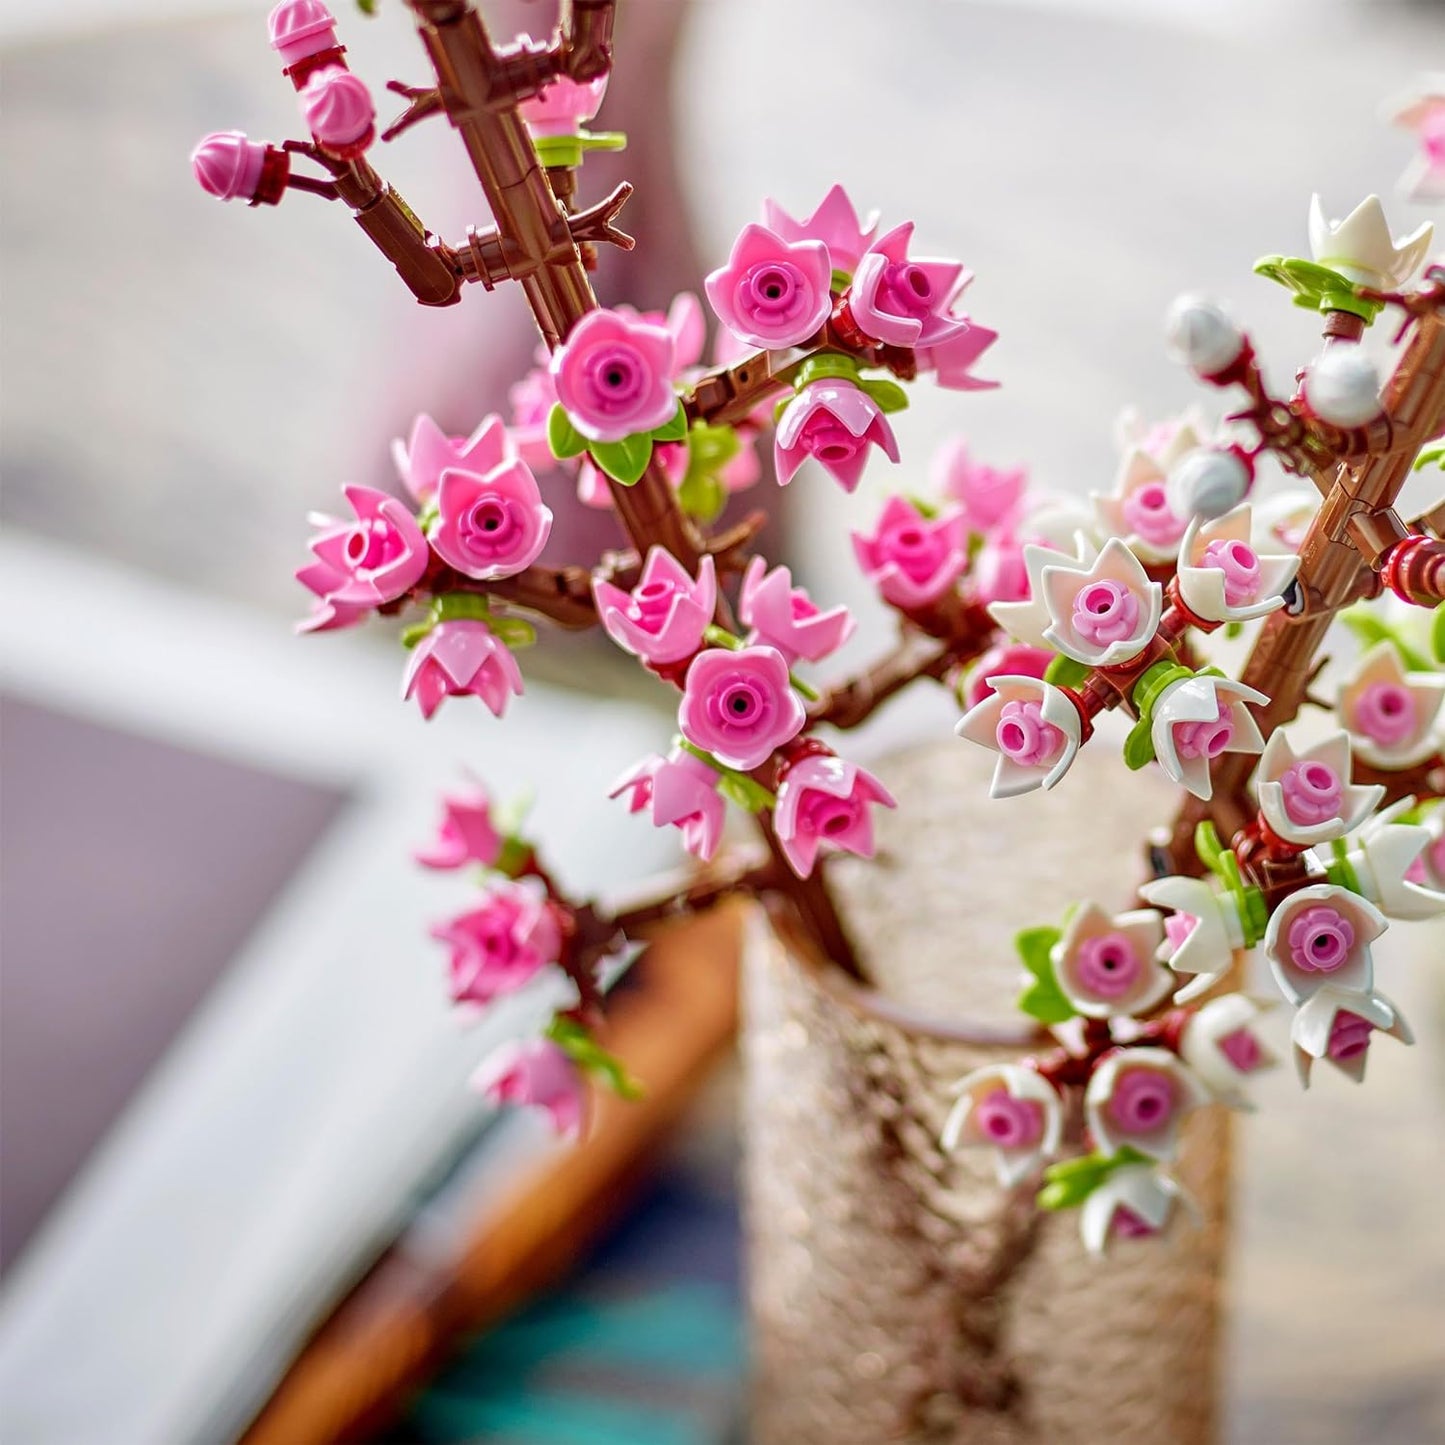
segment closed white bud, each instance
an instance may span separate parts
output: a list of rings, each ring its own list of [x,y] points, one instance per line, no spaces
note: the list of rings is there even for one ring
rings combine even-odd
[[[1252,471],[1244,459],[1235,451],[1204,448],[1191,453],[1169,474],[1166,484],[1168,502],[1175,515],[1181,517],[1198,517],[1207,521],[1224,515],[1242,502],[1253,481]]]
[[[1381,380],[1375,363],[1358,344],[1336,344],[1327,348],[1309,368],[1303,382],[1304,399],[1312,413],[1321,420],[1336,426],[1350,428],[1361,426],[1378,416],[1381,410],[1379,395]]]
[[[1201,377],[1209,377],[1222,371],[1238,358],[1246,343],[1242,331],[1224,309],[1199,295],[1187,294],[1176,299],[1169,311],[1166,324],[1166,339],[1170,355]]]

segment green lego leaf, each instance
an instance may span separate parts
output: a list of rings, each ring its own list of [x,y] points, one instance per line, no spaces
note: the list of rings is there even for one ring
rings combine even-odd
[[[1062,936],[1060,930],[1051,926],[1043,926],[1023,930],[1015,937],[1015,946],[1025,967],[1033,979],[1025,988],[1018,1001],[1020,1010],[1044,1024],[1060,1024],[1075,1016],[1077,1011],[1058,986],[1051,958],[1051,950]]]
[[[885,413],[893,413],[906,409],[910,403],[905,389],[895,382],[883,378],[859,380],[858,385],[880,408]]]
[[[534,645],[537,639],[537,629],[529,622],[522,618],[510,616],[493,616],[489,624],[492,631],[507,647],[514,650]]]
[[[1319,312],[1342,311],[1359,317],[1368,324],[1374,321],[1384,304],[1358,296],[1355,284],[1339,272],[1310,260],[1294,257],[1266,256],[1255,263],[1254,272],[1280,284],[1293,293],[1294,305]]]
[[[1152,719],[1145,717],[1138,720],[1131,729],[1125,741],[1123,752],[1123,758],[1127,767],[1131,770],[1138,771],[1157,758],[1152,736]]]
[[[655,442],[672,442],[684,440],[688,434],[688,421],[682,403],[679,399],[676,410],[668,421],[661,426],[652,430],[650,435]]]
[[[1055,655],[1046,668],[1043,679],[1052,685],[1062,687],[1079,688],[1087,684],[1092,674],[1092,669],[1086,664],[1060,653]]]
[[[1441,470],[1445,470],[1445,445],[1437,445],[1423,449],[1412,465],[1412,470],[1420,471],[1433,464],[1437,465]]]
[[[724,484],[712,473],[690,469],[678,490],[677,495],[679,504],[687,515],[700,523],[707,525],[717,520],[725,508],[728,494]]]
[[[723,769],[720,776],[719,791],[724,797],[749,813],[757,814],[772,808],[776,801],[775,795],[762,785],[746,775],[730,769]]]
[[[589,442],[574,426],[564,407],[559,402],[553,405],[548,417],[547,430],[548,444],[554,456],[561,460],[577,456],[588,449]]]
[[[592,443],[588,449],[595,464],[610,477],[626,486],[634,485],[646,470],[652,456],[653,448],[652,435],[645,433],[636,433],[616,441],[603,443]]]
[[[635,1100],[642,1096],[642,1086],[627,1070],[620,1059],[602,1047],[583,1026],[572,1019],[557,1016],[545,1032],[567,1055],[582,1072],[601,1081],[622,1099]]]
[[[1205,820],[1197,825],[1194,835],[1194,847],[1198,858],[1208,871],[1217,875],[1221,873],[1224,849],[1213,820]]]
[[[1120,1169],[1132,1165],[1148,1162],[1147,1157],[1129,1146],[1125,1146],[1112,1156],[1096,1152],[1055,1163],[1044,1171],[1045,1184],[1036,1197],[1040,1208],[1053,1211],[1076,1207]]]

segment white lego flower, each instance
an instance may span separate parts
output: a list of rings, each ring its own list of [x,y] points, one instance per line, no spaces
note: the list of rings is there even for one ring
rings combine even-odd
[[[1375,992],[1354,992],[1327,987],[1314,994],[1295,1015],[1290,1032],[1294,1058],[1301,1085],[1308,1088],[1313,1064],[1326,1059],[1357,1083],[1363,1080],[1370,1046],[1375,1032],[1384,1033],[1409,1046],[1415,1039],[1405,1019],[1389,1001]]]
[[[1234,1108],[1251,1108],[1242,1083],[1248,1076],[1275,1066],[1278,1061],[1267,1047],[1256,1025],[1263,1012],[1257,1003],[1240,993],[1227,993],[1205,1003],[1190,1018],[1184,1029],[1180,1047],[1182,1058],[1218,1100]]]
[[[1090,492],[1099,531],[1104,537],[1119,537],[1145,562],[1166,562],[1176,557],[1190,514],[1176,512],[1167,483],[1168,475],[1183,459],[1199,449],[1204,442],[1193,416],[1184,416],[1153,429],[1145,429],[1135,413],[1128,415],[1118,430],[1130,439],[1111,493]]]
[[[1180,547],[1177,577],[1180,599],[1191,612],[1206,622],[1243,622],[1263,616],[1283,605],[1282,595],[1298,571],[1299,558],[1288,550],[1262,550],[1252,545],[1252,509],[1244,504],[1208,522],[1197,518],[1190,524]]]
[[[1081,1238],[1087,1250],[1094,1256],[1102,1256],[1110,1242],[1117,1238],[1132,1239],[1152,1237],[1163,1233],[1175,1208],[1181,1205],[1198,1218],[1198,1210],[1177,1182],[1149,1165],[1139,1164],[1116,1169],[1083,1202],[1080,1221]]]
[[[1274,976],[1285,998],[1297,1005],[1325,987],[1356,992],[1369,990],[1373,984],[1372,942],[1386,931],[1389,922],[1377,907],[1361,896],[1335,884],[1323,883],[1305,887],[1289,895],[1272,913],[1262,944]]]
[[[1296,554],[1319,507],[1320,497],[1317,492],[1293,489],[1260,500],[1253,505],[1256,550],[1262,552],[1281,546]]]
[[[1163,917],[1154,909],[1132,910],[1112,917],[1092,901],[1075,908],[1051,954],[1055,978],[1063,994],[1080,1014],[1094,1019],[1143,1014],[1170,992],[1173,982],[1171,973],[1160,965],[1155,955],[1164,938]]]
[[[1009,1188],[1023,1180],[1059,1151],[1063,1124],[1062,1102],[1056,1090],[1035,1070],[1017,1065],[1001,1064],[974,1070],[956,1083],[953,1092],[959,1095],[947,1118],[941,1139],[945,1151],[970,1146],[991,1147],[999,1184]]]
[[[1091,1074],[1084,1097],[1085,1120],[1098,1151],[1112,1155],[1127,1146],[1162,1162],[1173,1158],[1177,1151],[1182,1120],[1189,1111],[1209,1102],[1209,1093],[1192,1071],[1169,1049],[1151,1047],[1124,1047],[1106,1056]]]
[[[1151,738],[1157,759],[1168,776],[1195,796],[1208,800],[1212,794],[1211,762],[1222,753],[1259,754],[1265,743],[1246,703],[1268,704],[1266,695],[1228,678],[1202,673],[1168,685],[1155,701],[1152,715]]]
[[[1398,241],[1393,238],[1378,195],[1369,195],[1342,220],[1327,221],[1319,195],[1312,196],[1309,219],[1309,241],[1314,260],[1355,282],[1378,290],[1393,290],[1403,285],[1424,261],[1433,236],[1433,227],[1428,221]]]
[[[1218,984],[1232,966],[1237,952],[1246,948],[1246,932],[1232,894],[1217,892],[1207,880],[1179,875],[1172,875],[1149,881],[1140,888],[1141,897],[1153,906],[1175,910],[1165,921],[1165,940],[1158,950],[1158,958],[1177,974],[1190,974],[1196,976],[1176,993],[1175,1002],[1185,1003]]]
[[[1344,857],[1363,896],[1391,920],[1423,920],[1445,913],[1445,878],[1431,882],[1428,865],[1442,813],[1439,809],[1434,816],[1438,826],[1399,823],[1398,818],[1415,804],[1413,797],[1405,797],[1369,820],[1355,837],[1355,844]],[[1331,860],[1327,857],[1321,860],[1327,866]]]
[[[1313,847],[1359,828],[1385,795],[1383,786],[1351,785],[1351,747],[1349,735],[1342,731],[1335,733],[1296,755],[1283,728],[1272,735],[1262,755],[1257,784],[1260,812],[1266,824],[1279,838],[1302,847]]]
[[[1445,696],[1445,674],[1419,672],[1408,673],[1400,653],[1388,638],[1372,646],[1362,655],[1338,690],[1336,714],[1349,734],[1354,754],[1371,767],[1391,771],[1413,767],[1441,749],[1441,740],[1436,730]]]
[[[990,786],[990,797],[1005,798],[1055,786],[1071,766],[1082,740],[1082,721],[1078,710],[1062,690],[1037,678],[1017,675],[998,675],[988,679],[993,692],[972,707],[956,725],[956,735],[997,752],[998,759]]]
[[[1097,558],[1099,552],[1086,532],[1076,529],[1069,533],[1067,543],[1061,538],[1058,545],[1031,543],[1023,545],[1022,554],[1027,574],[1029,596],[1027,600],[1011,602],[992,602],[987,609],[995,622],[1018,641],[1041,648],[1050,647],[1043,637],[1052,620],[1042,600],[1044,568],[1055,565],[1087,567]],[[1060,527],[1073,518],[1070,514],[1057,519]],[[1031,516],[1029,526],[1035,526],[1039,518]]]

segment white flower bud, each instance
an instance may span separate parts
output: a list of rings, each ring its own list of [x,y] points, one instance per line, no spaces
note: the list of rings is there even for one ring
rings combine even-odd
[[[1238,358],[1245,345],[1244,334],[1228,314],[1216,304],[1196,295],[1186,294],[1176,299],[1169,311],[1166,323],[1167,346],[1171,357],[1185,365],[1199,377],[1209,377],[1222,371]]]
[[[1381,381],[1376,365],[1360,346],[1353,344],[1336,344],[1326,349],[1309,368],[1303,382],[1304,399],[1315,416],[1333,425],[1349,428],[1361,426],[1378,416],[1381,410],[1379,395]]]
[[[1168,476],[1166,485],[1169,504],[1176,516],[1197,517],[1207,521],[1222,516],[1240,504],[1250,489],[1253,479],[1252,470],[1236,451],[1205,448],[1190,454]]]

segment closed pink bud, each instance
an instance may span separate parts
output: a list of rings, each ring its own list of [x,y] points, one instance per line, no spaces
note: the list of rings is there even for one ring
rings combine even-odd
[[[579,1070],[565,1051],[550,1039],[539,1038],[525,1041],[513,1041],[501,1046],[475,1071],[470,1087],[499,1105],[532,1106],[545,1110],[557,1134],[573,1138],[581,1131],[586,1088]]]
[[[439,622],[414,648],[403,679],[403,697],[416,699],[424,717],[430,719],[447,696],[476,695],[495,716],[501,717],[511,696],[523,693],[523,682],[517,662],[505,644],[482,621],[464,618]]]
[[[748,641],[769,645],[781,652],[790,666],[801,658],[815,663],[836,650],[853,633],[856,623],[844,605],[820,612],[803,588],[793,588],[789,568],[781,566],[768,572],[765,559],[755,555],[743,576],[738,612],[742,623],[752,629]]]
[[[605,74],[586,82],[578,82],[564,76],[552,80],[536,94],[521,102],[518,111],[534,136],[575,135],[586,122],[591,120],[599,108],[606,90],[609,77]]]
[[[334,31],[335,19],[321,0],[283,0],[270,13],[268,20],[269,44],[278,51],[285,66],[289,68],[297,62],[321,51],[335,47],[337,43]]]
[[[503,840],[493,821],[491,800],[479,786],[467,795],[447,795],[442,799],[443,817],[433,841],[412,854],[416,861],[424,866],[436,869],[456,869],[473,862],[489,868],[495,865],[501,855]]]
[[[684,848],[702,862],[712,859],[721,839],[727,806],[717,789],[721,776],[711,765],[682,748],[674,748],[666,758],[654,756],[644,760],[616,782],[608,794],[613,798],[627,794],[630,813],[649,810],[655,827],[675,826],[681,830]]]
[[[305,122],[320,145],[340,152],[363,146],[373,132],[375,116],[374,103],[366,83],[340,65],[323,66],[309,78],[299,95],[299,101]]]
[[[191,154],[193,173],[198,183],[209,195],[224,200],[239,199],[250,201],[254,199],[260,182],[266,151],[265,144],[249,140],[243,132],[234,130],[208,134],[198,144]]]
[[[870,450],[876,446],[895,464],[900,458],[896,438],[878,403],[857,385],[845,380],[818,380],[807,385],[789,402],[778,421],[773,449],[779,485],[787,485],[806,458],[814,458],[850,492],[855,490],[864,472]]]

